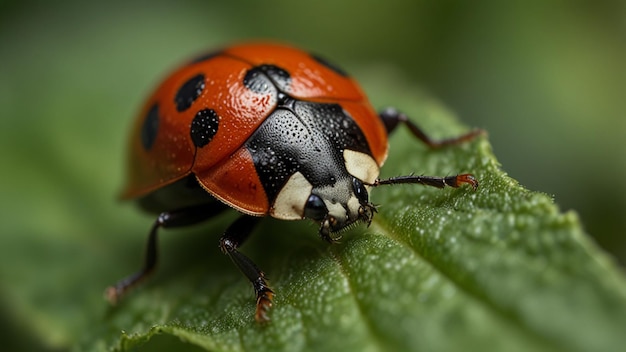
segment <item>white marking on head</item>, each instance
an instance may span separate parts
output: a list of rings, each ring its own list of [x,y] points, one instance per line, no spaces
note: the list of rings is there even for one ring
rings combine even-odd
[[[342,223],[348,218],[346,213],[346,209],[339,203],[333,203],[327,199],[323,199],[326,206],[328,210],[328,215],[334,218],[338,221]]]
[[[336,184],[316,188],[312,191],[323,200],[328,212],[328,216],[334,220],[334,224],[331,224],[334,230],[339,230],[357,220],[359,216],[359,209],[361,206],[359,200],[354,193],[353,184],[353,177],[348,177],[337,180]]]
[[[288,180],[278,194],[270,210],[270,215],[275,218],[285,220],[298,220],[303,218],[304,214],[304,207],[310,195],[313,188],[312,184],[299,172],[295,172]]]
[[[352,195],[349,200],[347,204],[352,220],[356,219],[358,216],[361,205],[359,201],[356,196]]]
[[[371,156],[364,153],[353,151],[354,150],[344,149],[343,155],[347,171],[353,176],[368,184],[373,184],[379,176],[380,169],[379,166]]]

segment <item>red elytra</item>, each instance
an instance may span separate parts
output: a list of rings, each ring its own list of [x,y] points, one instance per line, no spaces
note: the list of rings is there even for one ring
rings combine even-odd
[[[179,180],[193,173],[208,192],[242,212],[253,215],[267,214],[270,206],[260,181],[255,175],[252,159],[241,146],[258,127],[276,108],[278,103],[276,94],[258,94],[245,87],[243,80],[249,69],[261,65],[278,65],[290,74],[289,95],[295,98],[315,102],[341,102],[341,107],[349,113],[366,136],[376,162],[381,167],[387,155],[387,133],[383,124],[359,86],[352,78],[343,75],[317,60],[310,54],[294,48],[277,44],[256,43],[230,47],[203,60],[186,65],[172,73],[157,89],[147,101],[140,116],[146,116],[155,103],[159,105],[160,121],[153,147],[148,150],[143,146],[141,136],[144,122],[141,118],[136,121],[131,138],[131,156],[129,160],[128,183],[123,193],[123,198],[137,198]],[[206,77],[205,88],[193,103],[195,107],[214,109],[220,118],[219,131],[207,146],[197,149],[189,137],[189,127],[198,109],[178,111],[173,98],[184,83],[200,73]]]

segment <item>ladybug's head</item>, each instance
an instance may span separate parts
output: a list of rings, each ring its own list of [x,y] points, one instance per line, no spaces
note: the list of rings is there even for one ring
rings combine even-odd
[[[338,180],[332,185],[313,188],[304,208],[304,217],[311,219],[320,223],[320,235],[328,240],[332,240],[331,234],[339,232],[346,229],[351,225],[359,221],[365,222],[369,225],[372,220],[375,208],[369,201],[368,191],[362,181],[355,177],[350,176]]]
[[[373,186],[379,176],[379,164],[368,154],[347,149],[342,150],[340,155],[333,149],[327,146],[328,151],[326,155],[319,151],[312,153],[312,157],[301,159],[303,163],[298,171],[294,172],[287,180],[278,193],[270,209],[270,215],[276,218],[285,220],[310,219],[320,224],[320,237],[330,241],[334,240],[332,234],[340,232],[359,222],[363,222],[369,225],[376,210],[374,206],[369,200],[368,187]],[[318,143],[317,148],[323,151],[324,144]]]

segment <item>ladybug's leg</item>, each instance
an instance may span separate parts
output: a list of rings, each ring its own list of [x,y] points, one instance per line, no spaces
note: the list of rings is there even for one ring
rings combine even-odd
[[[274,293],[269,287],[264,274],[256,265],[253,261],[241,253],[236,249],[247,239],[260,218],[249,216],[242,216],[229,226],[220,240],[220,246],[223,252],[228,255],[241,272],[245,275],[252,284],[254,288],[256,296],[256,306],[255,319],[259,322],[265,322],[269,320],[268,313],[272,305]]]
[[[376,186],[394,184],[400,184],[405,183],[414,184],[416,183],[441,188],[448,186],[456,188],[464,184],[470,184],[475,190],[478,186],[478,183],[474,176],[470,174],[459,174],[459,175],[443,177],[429,176],[417,176],[413,175],[393,177],[385,180],[376,180],[371,186]]]
[[[180,209],[173,211],[162,212],[157,218],[149,234],[146,249],[145,260],[143,268],[139,271],[119,281],[114,285],[107,288],[105,292],[106,297],[111,303],[115,304],[119,299],[122,296],[134,286],[146,278],[152,272],[156,266],[158,254],[157,245],[157,234],[159,228],[165,228],[189,226],[206,220],[218,214],[227,207],[218,202],[212,202],[212,203]]]
[[[484,134],[484,130],[477,129],[456,137],[440,140],[434,140],[429,137],[414,123],[403,113],[393,108],[387,108],[379,113],[379,115],[385,126],[388,134],[392,133],[398,125],[400,123],[406,125],[414,136],[433,149],[451,145],[459,144],[471,140],[480,135]]]
[[[378,113],[385,126],[388,134],[392,133],[398,125],[401,123],[407,126],[413,135],[424,143],[429,147],[434,149],[451,145],[454,145],[469,141],[480,135],[484,134],[483,130],[477,129],[456,137],[440,140],[434,140],[429,137],[414,123],[403,113],[393,108],[387,108]],[[395,177],[384,180],[377,180],[372,186],[377,186],[389,184],[416,183],[442,188],[446,186],[454,187],[458,187],[463,184],[469,184],[476,190],[478,183],[473,175],[469,174],[460,174],[455,176],[442,177],[428,176],[418,176],[412,175]]]

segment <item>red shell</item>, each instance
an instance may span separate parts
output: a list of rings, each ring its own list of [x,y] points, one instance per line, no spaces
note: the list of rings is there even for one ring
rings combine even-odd
[[[135,122],[131,138],[127,184],[123,194],[124,199],[140,197],[194,173],[204,188],[215,197],[245,213],[256,215],[267,214],[270,206],[249,154],[243,145],[249,137],[277,106],[276,95],[263,95],[249,90],[243,83],[244,75],[253,67],[265,64],[275,65],[287,71],[291,79],[288,95],[301,100],[338,103],[351,115],[366,137],[373,157],[381,167],[387,155],[387,136],[384,126],[358,85],[354,80],[321,63],[307,52],[287,46],[267,43],[254,43],[234,46],[225,49],[209,59],[188,64],[173,72],[150,97]],[[219,129],[208,145],[197,149],[190,136],[190,125],[197,111],[211,108],[219,115]],[[205,78],[205,88],[189,109],[179,113],[176,107],[175,97],[180,87],[191,78],[201,73]],[[158,130],[151,147],[147,150],[142,142],[142,127],[147,114],[156,103],[159,108]]]

